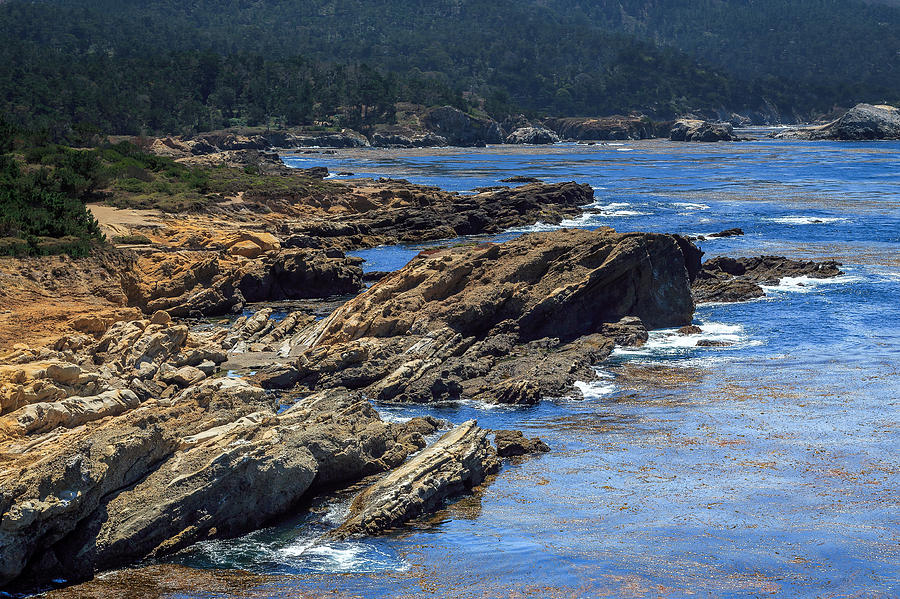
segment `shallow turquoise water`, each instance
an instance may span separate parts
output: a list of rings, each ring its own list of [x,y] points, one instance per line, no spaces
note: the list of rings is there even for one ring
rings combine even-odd
[[[747,236],[701,242],[708,256],[774,254],[843,261],[846,275],[832,282],[785,281],[761,300],[742,304],[699,306],[695,319],[709,338],[733,342],[727,348],[701,348],[669,331],[656,331],[644,349],[617,352],[603,370],[607,377],[585,388],[587,400],[561,398],[527,408],[493,408],[471,403],[425,407],[380,406],[385,418],[404,418],[428,412],[457,423],[473,417],[489,428],[516,428],[545,439],[554,451],[507,465],[484,490],[403,533],[363,542],[329,543],[319,536],[340,519],[347,503],[337,501],[295,521],[239,539],[204,544],[175,558],[196,567],[235,567],[265,574],[267,583],[233,596],[289,596],[302,593],[380,597],[403,596],[760,596],[900,596],[900,143],[843,144],[770,141],[701,145],[656,141],[590,146],[417,151],[354,150],[332,156],[302,155],[290,163],[372,176],[394,176],[464,192],[518,174],[591,183],[598,199],[588,216],[563,225],[697,234],[741,226]],[[370,271],[399,268],[422,248],[378,248],[361,252]]]

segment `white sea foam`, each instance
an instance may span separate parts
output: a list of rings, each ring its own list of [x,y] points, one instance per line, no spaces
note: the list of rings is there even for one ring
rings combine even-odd
[[[612,380],[613,376],[606,372],[597,370],[597,374],[602,378],[591,382],[575,381],[574,386],[580,390],[585,400],[593,400],[600,399],[606,396],[610,395],[616,391],[617,387]]]
[[[615,202],[605,205],[597,203],[595,209],[599,214],[605,217],[645,216],[651,214],[632,209],[631,204],[622,202]]]
[[[404,423],[410,421],[413,417],[400,416],[395,414],[389,410],[384,408],[380,408],[376,407],[376,411],[377,410],[381,419],[386,422],[397,423]]]
[[[682,202],[676,202],[671,205],[687,210],[706,210],[710,208],[710,206],[705,204],[700,203]]]
[[[281,562],[286,560],[293,565],[298,565],[318,571],[342,573],[343,572],[374,572],[387,570],[396,571],[406,571],[410,564],[399,561],[370,544],[352,541],[344,542],[323,542],[319,539],[301,539],[294,543],[278,550],[277,554]],[[299,560],[303,564],[296,564]]]
[[[627,152],[634,151],[634,149],[632,148],[617,148],[616,151],[623,152]]]
[[[777,285],[760,285],[767,292],[777,292],[808,293],[812,292],[823,286],[834,285],[848,284],[861,281],[861,277],[850,275],[842,275],[837,277],[827,278],[815,278],[806,276],[790,277],[785,277],[781,279]]]
[[[704,322],[699,325],[702,332],[698,334],[686,335],[679,333],[677,329],[663,329],[650,332],[648,341],[641,347],[616,347],[612,355],[623,357],[650,357],[657,356],[661,357],[682,355],[696,349],[712,349],[745,347],[761,345],[762,341],[749,339],[741,325],[712,322]],[[701,341],[728,344],[720,346],[697,347]]]
[[[801,225],[816,224],[829,224],[846,221],[848,219],[837,217],[800,216],[785,216],[783,217],[765,218],[764,220],[781,224]]]

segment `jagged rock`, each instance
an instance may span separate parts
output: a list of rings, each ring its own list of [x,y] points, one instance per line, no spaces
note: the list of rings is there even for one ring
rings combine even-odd
[[[403,269],[389,275],[297,338],[299,384],[306,389],[349,388],[382,401],[434,402],[467,397],[493,403],[534,403],[542,397],[565,395],[577,380],[590,380],[597,375],[592,367],[610,354],[616,339],[633,345],[646,338],[646,328],[689,324],[693,311],[688,280],[699,268],[699,250],[681,237],[649,234],[618,234],[608,229],[596,231],[568,230],[524,236],[502,244],[485,244],[424,253]]]
[[[560,138],[585,141],[590,140],[602,141],[612,140],[646,139],[660,136],[655,126],[649,119],[637,117],[611,116],[610,117],[588,118],[577,117],[569,118],[552,118],[544,121],[544,126],[556,132]]]
[[[736,141],[736,138],[733,133],[733,126],[729,123],[712,123],[705,121],[694,119],[680,119],[672,126],[669,137],[673,141],[698,142]]]
[[[372,134],[371,139],[371,145],[377,147],[400,148],[411,148],[440,147],[448,145],[448,140],[444,137],[431,132],[397,131],[379,131]]]
[[[141,293],[136,302],[147,314],[163,309],[175,317],[221,315],[238,311],[247,300],[256,302],[321,297],[354,293],[363,288],[360,259],[346,257],[340,252],[307,249],[303,250],[273,250],[254,260],[228,261],[216,254],[200,252],[191,255],[177,254],[155,254],[141,258],[142,284]]]
[[[384,244],[409,243],[471,235],[498,233],[509,228],[533,224],[539,221],[556,223],[582,213],[582,207],[595,201],[592,186],[572,182],[549,184],[530,184],[513,189],[503,188],[472,195],[449,194],[438,190],[399,181],[385,182],[379,198],[366,203],[367,211],[341,215],[329,220],[309,221],[291,227],[291,233],[306,238],[328,238],[329,242],[338,243],[341,237],[352,245],[362,243],[369,246]]]
[[[732,345],[731,343],[724,341],[718,340],[702,339],[697,342],[697,347],[726,347]]]
[[[531,439],[525,438],[521,431],[513,430],[498,430],[493,432],[495,433],[495,444],[497,448],[497,454],[501,457],[507,457],[523,455],[532,453],[549,452],[551,448],[539,438],[535,438]]]
[[[491,119],[475,117],[449,106],[429,109],[420,119],[425,128],[447,140],[450,145],[459,146],[481,146],[502,142],[502,132],[498,124]]]
[[[632,316],[627,316],[614,323],[603,323],[601,330],[602,334],[615,340],[616,344],[627,347],[638,347],[643,345],[649,338],[649,333],[647,329],[640,318]]]
[[[741,258],[719,257],[706,261],[692,286],[692,292],[697,302],[733,302],[744,301],[764,296],[764,292],[760,285],[777,285],[782,278],[804,276],[815,278],[829,278],[841,275],[840,264],[833,261],[818,262],[792,260],[784,257],[770,256],[762,256],[751,258]]]
[[[836,120],[823,126],[788,130],[775,135],[776,138],[822,140],[852,140],[856,141],[865,140],[900,139],[900,109],[889,105],[880,105],[858,104]]]
[[[511,144],[554,144],[560,141],[559,137],[555,132],[543,127],[523,127],[515,130],[506,137],[506,143]]]
[[[253,378],[255,382],[265,389],[288,389],[297,383],[300,378],[300,373],[297,368],[290,365],[271,365],[259,371]]]
[[[486,476],[498,468],[496,452],[486,438],[487,433],[472,420],[464,423],[450,431],[407,463],[393,471],[358,495],[352,502],[348,519],[334,534],[340,538],[383,533],[437,507],[445,499],[467,491],[481,483]]]
[[[163,556],[198,540],[242,534],[294,510],[307,495],[396,466],[425,444],[420,431],[434,430],[426,420],[409,425],[382,423],[372,405],[339,393],[309,396],[279,415],[264,390],[239,379],[205,380],[176,394],[161,392],[155,381],[137,382],[140,394],[124,389],[50,404],[30,406],[2,417],[0,447],[5,461],[0,476],[0,587],[12,582],[42,584],[52,578],[85,579],[99,569],[118,567],[143,558]],[[139,395],[147,397],[139,407]]]

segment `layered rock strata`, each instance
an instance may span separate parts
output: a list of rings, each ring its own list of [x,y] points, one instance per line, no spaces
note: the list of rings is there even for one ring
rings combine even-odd
[[[315,325],[292,351],[298,357],[290,367],[297,372],[292,378],[281,370],[277,376],[308,389],[345,388],[380,401],[427,402],[471,398],[492,403],[535,403],[542,398],[571,394],[576,380],[592,380],[596,375],[592,367],[608,356],[617,341],[639,345],[646,337],[647,328],[688,325],[694,312],[689,282],[699,269],[700,252],[683,237],[652,234],[622,234],[606,229],[597,231],[569,230],[527,235],[503,244],[487,244],[425,252],[401,270],[386,276],[365,293],[346,303],[328,318]]]
[[[478,427],[476,422],[471,419],[445,434],[436,442],[407,462],[361,492],[352,502],[349,517],[335,533],[338,538],[371,535],[385,532],[413,518],[436,508],[444,499],[470,490],[484,481],[485,477],[499,468],[496,452],[487,439],[487,431]]]

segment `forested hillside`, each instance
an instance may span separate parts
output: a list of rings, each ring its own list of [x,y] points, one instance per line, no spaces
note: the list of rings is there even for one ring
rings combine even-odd
[[[887,6],[832,0],[581,1],[395,0],[197,0],[191,1],[81,0],[28,2],[8,0],[0,8],[0,107],[19,123],[47,127],[89,126],[115,133],[196,131],[236,124],[307,124],[339,113],[341,125],[361,126],[369,122],[391,122],[392,104],[398,100],[472,108],[479,104],[495,116],[519,110],[558,115],[598,115],[638,110],[663,119],[691,110],[766,110],[807,115],[860,101],[890,101],[900,99],[899,9]]]

